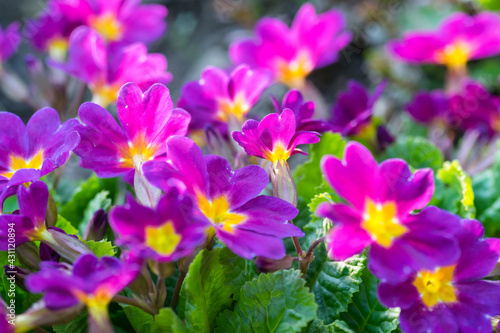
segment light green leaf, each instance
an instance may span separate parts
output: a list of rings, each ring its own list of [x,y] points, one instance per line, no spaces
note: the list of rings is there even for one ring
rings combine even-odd
[[[55,225],[55,227],[59,228],[65,231],[67,234],[76,235],[78,234],[78,230],[68,221],[63,217],[60,215],[58,215],[57,221]]]
[[[106,240],[108,239],[104,239],[102,240],[97,242],[92,240],[86,241],[85,242],[97,257],[110,256],[114,256],[116,253],[116,247],[110,242]]]
[[[463,217],[474,218],[475,214],[474,195],[470,178],[463,169],[457,160],[450,162],[445,162],[442,168],[437,171],[437,179],[444,184],[449,186],[459,194],[461,207],[457,208],[458,212],[457,213]]]
[[[308,322],[315,318],[317,306],[314,302],[314,297],[305,286],[305,282],[300,276],[300,272],[296,270],[284,270],[269,274],[263,274],[242,286],[240,298],[233,312],[226,309],[217,319],[217,328],[215,332],[223,333],[228,332],[256,332],[263,333],[272,332],[279,333],[300,332],[302,328],[306,327]]]
[[[123,306],[123,309],[129,321],[136,332],[141,333],[187,333],[186,327],[171,308],[166,308],[160,309],[159,313],[154,317],[140,309],[132,306]]]
[[[390,158],[400,158],[405,160],[412,168],[417,169],[429,167],[435,171],[443,165],[444,157],[440,150],[428,140],[422,137],[403,136],[396,141],[395,143],[388,147],[380,160],[384,160]]]

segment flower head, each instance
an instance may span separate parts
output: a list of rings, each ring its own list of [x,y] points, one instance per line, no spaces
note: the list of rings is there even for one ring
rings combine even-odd
[[[292,89],[287,92],[283,98],[282,102],[280,104],[272,95],[271,98],[277,113],[281,113],[283,109],[288,109],[292,110],[295,116],[296,124],[296,131],[312,131],[321,133],[322,132],[330,130],[330,125],[325,121],[318,119],[313,119],[315,109],[315,105],[313,101],[304,101],[302,94],[297,89]]]
[[[21,41],[21,35],[19,31],[20,24],[17,22],[10,24],[4,31],[0,26],[0,70],[2,62],[7,60],[17,49]]]
[[[43,108],[33,115],[26,126],[18,116],[7,112],[0,112],[0,192],[9,186],[13,186],[34,181],[51,172],[66,162],[71,151],[78,145],[80,138],[74,127],[80,123],[75,119],[71,119],[61,124],[57,111],[50,108]]]
[[[425,63],[445,65],[452,69],[461,69],[465,67],[467,62],[471,60],[494,56],[500,53],[500,16],[496,14],[487,12],[483,12],[474,16],[469,16],[463,13],[455,13],[446,18],[435,31],[426,32],[422,31],[414,31],[406,33],[401,41],[393,41],[389,46],[390,50],[401,59],[413,63]]]
[[[206,238],[205,229],[205,224],[193,215],[193,203],[189,197],[181,193],[173,186],[160,200],[155,208],[146,207],[136,203],[131,196],[127,197],[126,205],[113,208],[110,214],[111,227],[119,237],[117,241],[130,247],[132,252],[144,258],[149,258],[159,261],[175,261],[192,253],[196,246],[201,245]]]
[[[268,184],[269,178],[266,172],[258,166],[253,165],[232,171],[228,162],[221,157],[213,155],[203,156],[200,148],[190,139],[183,137],[172,137],[167,142],[167,149],[168,163],[157,161],[150,162],[144,165],[144,173],[147,179],[154,185],[165,191],[169,189],[172,179],[182,181],[187,191],[193,198],[198,210],[207,222],[207,233],[210,240],[215,234],[218,239],[226,244],[228,248],[241,257],[251,259],[256,256],[262,256],[272,259],[282,259],[286,253],[281,238],[292,236],[303,236],[302,230],[287,222],[295,217],[298,212],[294,206],[278,198],[259,195]]]
[[[115,177],[136,170],[140,171],[143,163],[165,154],[165,140],[172,135],[186,135],[190,118],[189,114],[181,109],[174,109],[169,90],[161,84],[156,84],[143,93],[139,87],[131,82],[122,87],[119,94],[117,105],[119,125],[109,112],[97,104],[91,103],[84,103],[79,110],[79,114],[82,124],[76,128],[83,140],[74,152],[81,157],[80,166],[94,170],[99,177]]]
[[[433,268],[440,260],[452,262],[456,257],[458,251],[456,242],[450,235],[459,223],[458,217],[434,207],[426,208],[416,215],[409,214],[414,210],[424,208],[431,199],[434,189],[433,172],[429,169],[420,169],[413,174],[404,160],[396,159],[389,159],[378,165],[367,148],[353,141],[346,146],[343,161],[329,155],[323,158],[321,167],[326,179],[339,196],[346,200],[349,204],[335,203],[325,203],[319,206],[316,215],[331,219],[334,223],[327,240],[329,256],[337,260],[344,260],[370,246],[369,255],[369,269],[380,278],[393,281],[404,279],[410,269]]]
[[[331,64],[337,60],[339,51],[347,45],[351,39],[351,34],[345,31],[345,21],[343,16],[340,12],[333,10],[317,15],[312,4],[306,3],[299,10],[290,28],[282,21],[272,18],[264,18],[259,21],[255,29],[256,37],[237,41],[232,44],[229,51],[232,62],[236,64],[241,64],[245,63],[256,68],[264,68],[270,70],[273,74],[275,79],[293,88],[301,88],[307,75],[315,69]]]
[[[444,262],[430,270],[424,269],[415,271],[403,282],[397,284],[383,283],[379,284],[378,294],[382,303],[389,307],[401,307],[401,328],[406,332],[488,332],[492,331],[491,317],[500,315],[500,300],[492,295],[500,295],[500,284],[496,281],[482,281],[493,269],[500,258],[500,239],[482,239],[484,230],[480,222],[473,220],[465,220],[456,233],[461,253],[457,260],[453,262]]]
[[[218,128],[222,134],[227,134],[227,130],[228,122],[233,118],[239,122],[243,122],[251,108],[258,100],[263,92],[270,84],[271,80],[270,73],[262,70],[251,70],[247,65],[241,65],[236,68],[229,74],[222,70],[216,67],[208,67],[202,72],[200,80],[188,82],[182,89],[181,96],[178,103],[178,106],[188,111],[192,116],[192,121],[190,125],[190,130],[204,130],[206,126],[211,125]]]
[[[232,137],[245,151],[249,155],[256,156],[270,161],[274,164],[280,162],[284,162],[291,156],[297,153],[306,154],[295,146],[302,144],[311,144],[319,142],[319,133],[307,131],[296,131],[295,115],[291,109],[284,109],[280,116],[276,113],[272,113],[264,117],[261,122],[254,120],[247,120],[243,126],[241,132],[233,132]]]
[[[103,39],[98,33],[87,27],[78,27],[71,35],[69,42],[69,51],[67,63],[50,62],[50,64],[74,76],[88,84],[93,96],[93,101],[105,107],[109,104],[116,101],[121,86],[129,82],[137,84],[141,89],[145,90],[155,83],[167,84],[172,78],[171,74],[167,72],[167,60],[162,54],[148,54],[145,45],[140,43],[131,44],[114,52],[107,48]]]

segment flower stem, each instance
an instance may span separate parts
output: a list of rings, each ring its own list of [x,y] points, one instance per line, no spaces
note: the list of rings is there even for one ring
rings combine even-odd
[[[184,272],[180,271],[179,274],[175,287],[174,292],[170,306],[174,311],[176,307],[177,307],[179,299],[180,291],[184,280],[187,274]]]

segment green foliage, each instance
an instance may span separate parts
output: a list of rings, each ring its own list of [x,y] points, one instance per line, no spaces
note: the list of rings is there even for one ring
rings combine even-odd
[[[110,242],[106,240],[108,239],[104,239],[102,240],[97,242],[92,240],[86,241],[85,242],[97,257],[108,256],[114,256],[116,253],[116,247]]]
[[[84,211],[83,218],[81,222],[79,227],[82,235],[84,231],[88,222],[93,216],[97,210],[102,209],[106,211],[110,208],[112,201],[108,197],[110,191],[104,190],[96,194],[96,195],[88,204]]]
[[[57,325],[53,325],[52,328],[53,329],[55,333],[87,333],[87,329],[88,313],[86,309],[83,310],[83,311],[78,314],[78,316],[68,323],[64,324]]]
[[[164,308],[154,317],[140,309],[132,306],[122,306],[128,319],[136,332],[141,333],[187,333],[186,327],[171,308]]]
[[[443,165],[444,158],[440,150],[428,140],[422,137],[404,136],[400,138],[393,144],[387,148],[381,159],[382,160],[390,158],[399,158],[403,159],[414,169],[424,168],[428,167],[436,171]]]
[[[67,220],[62,216],[60,215],[58,215],[57,221],[55,225],[55,227],[59,228],[65,231],[67,234],[76,235],[78,234],[78,230]]]
[[[214,332],[258,332],[262,333],[271,332],[300,332],[302,328],[306,327],[307,323],[315,318],[317,306],[314,302],[314,297],[305,286],[305,281],[300,278],[300,272],[296,270],[277,271],[272,274],[262,274],[258,277],[246,283],[242,288],[240,298],[233,311],[225,310],[217,319],[217,328]]]
[[[476,2],[480,4],[484,9],[491,10],[500,10],[500,3],[497,1],[499,0],[476,0]]]
[[[257,276],[257,272],[256,267],[253,261],[246,260],[232,253],[228,248],[225,247],[221,249],[219,259],[220,263],[223,267],[224,273],[224,282],[225,286],[234,292],[233,298],[238,301],[241,289],[241,288],[246,282],[250,281]]]

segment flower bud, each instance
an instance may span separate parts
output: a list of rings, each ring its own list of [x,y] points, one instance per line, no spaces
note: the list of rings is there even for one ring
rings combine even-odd
[[[266,273],[270,273],[291,268],[293,261],[291,255],[287,255],[282,259],[278,260],[274,260],[263,257],[258,257],[255,259],[255,263],[259,272]]]
[[[98,209],[94,214],[90,221],[88,223],[86,228],[84,232],[83,238],[88,241],[89,240],[99,241],[103,239],[105,235],[108,224],[108,213],[102,209]]]

